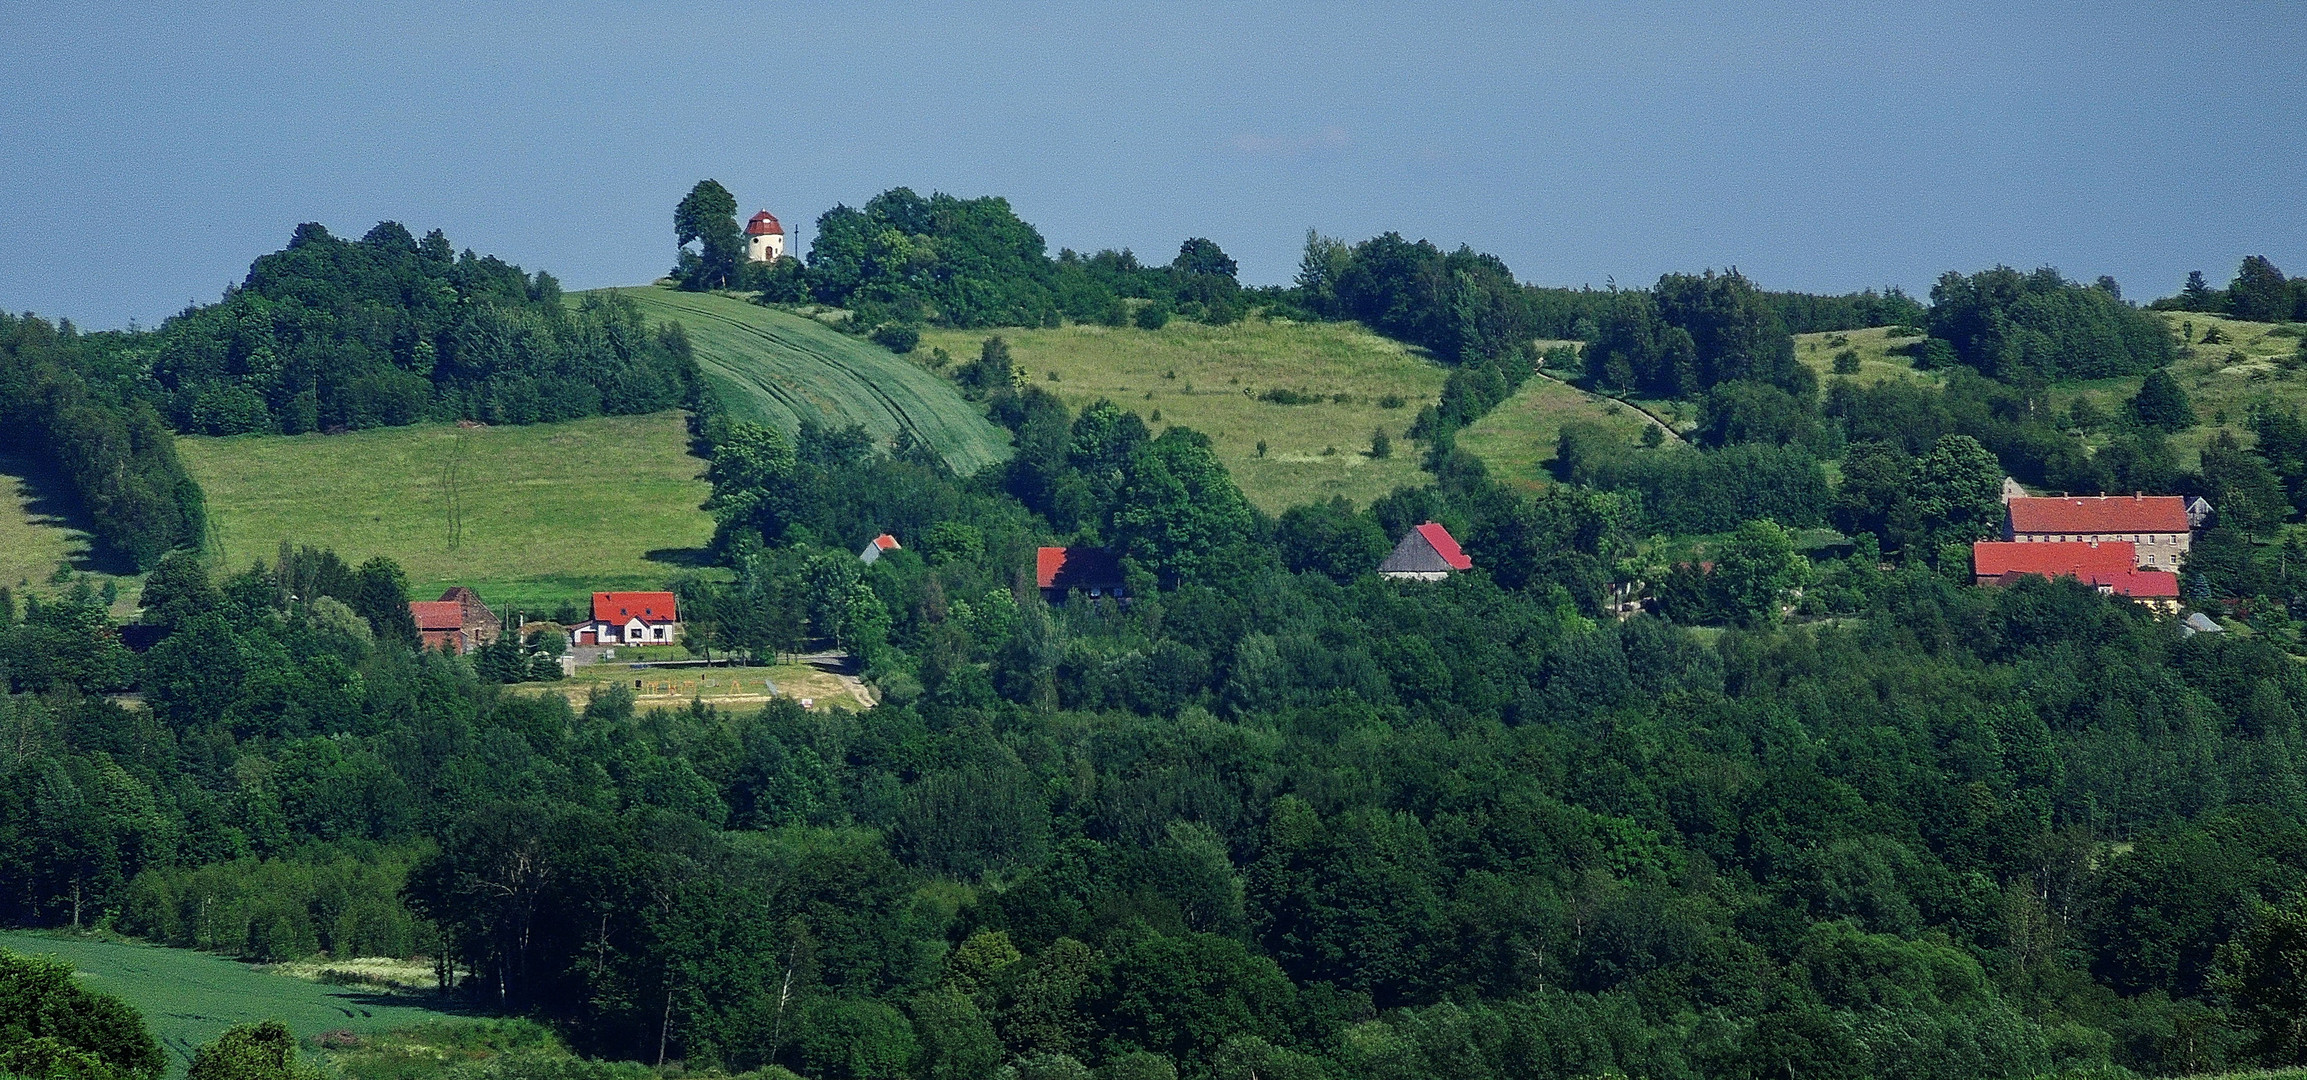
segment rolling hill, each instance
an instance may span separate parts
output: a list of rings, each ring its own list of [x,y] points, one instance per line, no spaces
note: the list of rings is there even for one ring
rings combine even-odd
[[[652,322],[677,322],[685,329],[705,377],[734,415],[794,432],[805,415],[831,426],[861,425],[885,443],[903,429],[936,450],[956,472],[966,475],[1009,456],[1009,437],[944,379],[877,345],[838,332],[814,320],[725,296],[651,286],[614,290],[635,302]]]

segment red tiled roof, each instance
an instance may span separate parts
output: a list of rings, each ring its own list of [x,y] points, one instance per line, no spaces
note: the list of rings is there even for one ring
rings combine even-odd
[[[778,220],[767,211],[759,211],[749,221],[745,229],[746,235],[782,235],[784,231]]]
[[[463,627],[462,604],[452,600],[436,601],[413,601],[408,606],[419,631],[461,631]]]
[[[593,594],[592,612],[594,621],[623,625],[630,619],[637,618],[646,623],[667,623],[677,621],[677,610],[674,593],[658,591],[654,592],[597,592]]]
[[[2183,498],[2176,496],[2109,496],[2038,498],[2014,498],[2009,501],[2009,520],[2013,533],[2092,534],[2121,533],[2184,533],[2190,529]]]
[[[2087,580],[2091,585],[2109,589],[2116,595],[2135,598],[2176,600],[2179,596],[2178,581],[2174,573],[2166,571],[2128,570],[2119,572],[2090,574]]]
[[[892,534],[884,533],[875,537],[871,543],[882,550],[895,550],[901,548],[898,541]]]
[[[1472,567],[1471,559],[1463,553],[1458,543],[1445,527],[1438,523],[1428,522],[1420,525],[1416,529],[1451,568],[1458,570],[1466,570]]]
[[[1043,589],[1097,588],[1102,589],[1116,588],[1122,584],[1118,559],[1109,551],[1093,548],[1055,547],[1040,547],[1037,551],[1037,585]]]
[[[2080,541],[2030,542],[1981,541],[1974,543],[1974,575],[1986,577],[2015,573],[2038,574],[2049,577],[2072,576],[2080,577],[2092,573],[2115,573],[2132,571],[2138,566],[2135,545],[2128,541],[2084,542]]]

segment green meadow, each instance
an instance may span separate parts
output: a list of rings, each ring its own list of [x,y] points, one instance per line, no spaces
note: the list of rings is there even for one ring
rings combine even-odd
[[[179,452],[206,494],[215,548],[226,571],[273,558],[282,541],[331,547],[352,564],[380,554],[406,569],[414,595],[426,599],[455,584],[472,585],[492,604],[549,605],[603,588],[659,588],[682,567],[698,564],[714,527],[701,507],[708,493],[703,461],[690,454],[684,414],[668,412],[641,416],[596,417],[556,424],[468,428],[448,423],[368,430],[339,435],[180,437]]]
[[[2255,440],[2247,425],[2252,408],[2264,405],[2282,409],[2307,409],[2307,364],[2300,361],[2301,332],[2307,332],[2307,324],[2254,323],[2193,312],[2162,312],[2161,317],[2188,342],[2170,371],[2194,404],[2199,426],[2172,437],[2182,468],[2195,468],[2202,448],[2223,429],[2248,446]],[[2060,384],[2051,390],[2051,406],[2063,412],[2078,398],[2088,398],[2103,414],[2118,415],[2137,391],[2143,379],[2132,377]],[[2208,344],[2202,340],[2215,327],[2222,341]]]
[[[1916,369],[1911,357],[1899,351],[1924,339],[1918,336],[1898,338],[1890,337],[1888,326],[1855,330],[1801,334],[1794,337],[1797,358],[1819,376],[1822,386],[1830,379],[1845,378],[1868,385],[1895,379],[1937,381],[1935,373]],[[1860,370],[1850,374],[1833,373],[1833,358],[1844,351],[1856,352]]]
[[[214,954],[149,945],[0,930],[0,947],[20,954],[53,956],[73,965],[86,987],[117,995],[141,1013],[169,1056],[171,1076],[182,1076],[194,1050],[235,1024],[271,1019],[283,1021],[298,1036],[305,1039],[339,1030],[370,1034],[450,1019],[449,1014],[425,1007],[423,998],[384,995],[275,974]]]
[[[1499,480],[1527,489],[1541,488],[1552,481],[1546,469],[1555,458],[1561,426],[1575,419],[1597,423],[1633,442],[1652,421],[1636,408],[1544,376],[1533,376],[1509,399],[1458,433],[1457,446],[1479,457]]]
[[[685,329],[705,378],[733,415],[795,432],[804,416],[833,427],[861,425],[885,445],[902,429],[938,451],[955,471],[965,475],[1009,455],[1009,437],[946,381],[878,345],[839,332],[815,320],[732,297],[651,286],[614,290],[635,302],[652,322],[676,322]]]
[[[985,339],[998,334],[1009,343],[1015,364],[1033,384],[1044,387],[1076,409],[1105,397],[1140,414],[1157,431],[1167,425],[1183,425],[1210,435],[1227,469],[1252,501],[1269,512],[1341,495],[1363,504],[1402,485],[1424,482],[1416,450],[1403,437],[1419,408],[1438,399],[1447,371],[1419,350],[1384,338],[1351,323],[1299,323],[1254,317],[1226,327],[1175,320],[1159,331],[1080,324],[1051,329],[926,330],[913,357],[934,364],[933,350],[944,349],[955,366],[977,356]],[[1383,459],[1368,456],[1373,432],[1382,429],[1394,440],[1394,453]],[[1319,399],[1306,404],[1279,404],[1257,397],[1272,389]]]

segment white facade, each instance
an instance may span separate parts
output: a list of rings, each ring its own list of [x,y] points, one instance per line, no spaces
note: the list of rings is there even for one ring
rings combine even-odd
[[[768,233],[747,236],[747,256],[750,262],[773,262],[784,254],[785,236],[781,233]]]

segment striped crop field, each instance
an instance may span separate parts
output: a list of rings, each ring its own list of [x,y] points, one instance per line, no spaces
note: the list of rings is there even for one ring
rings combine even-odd
[[[944,379],[878,345],[840,333],[814,320],[721,295],[684,292],[652,286],[618,289],[653,322],[676,322],[685,329],[702,372],[733,415],[795,432],[805,415],[834,428],[860,424],[885,445],[902,429],[936,450],[956,472],[966,475],[1009,456],[1009,437]]]

